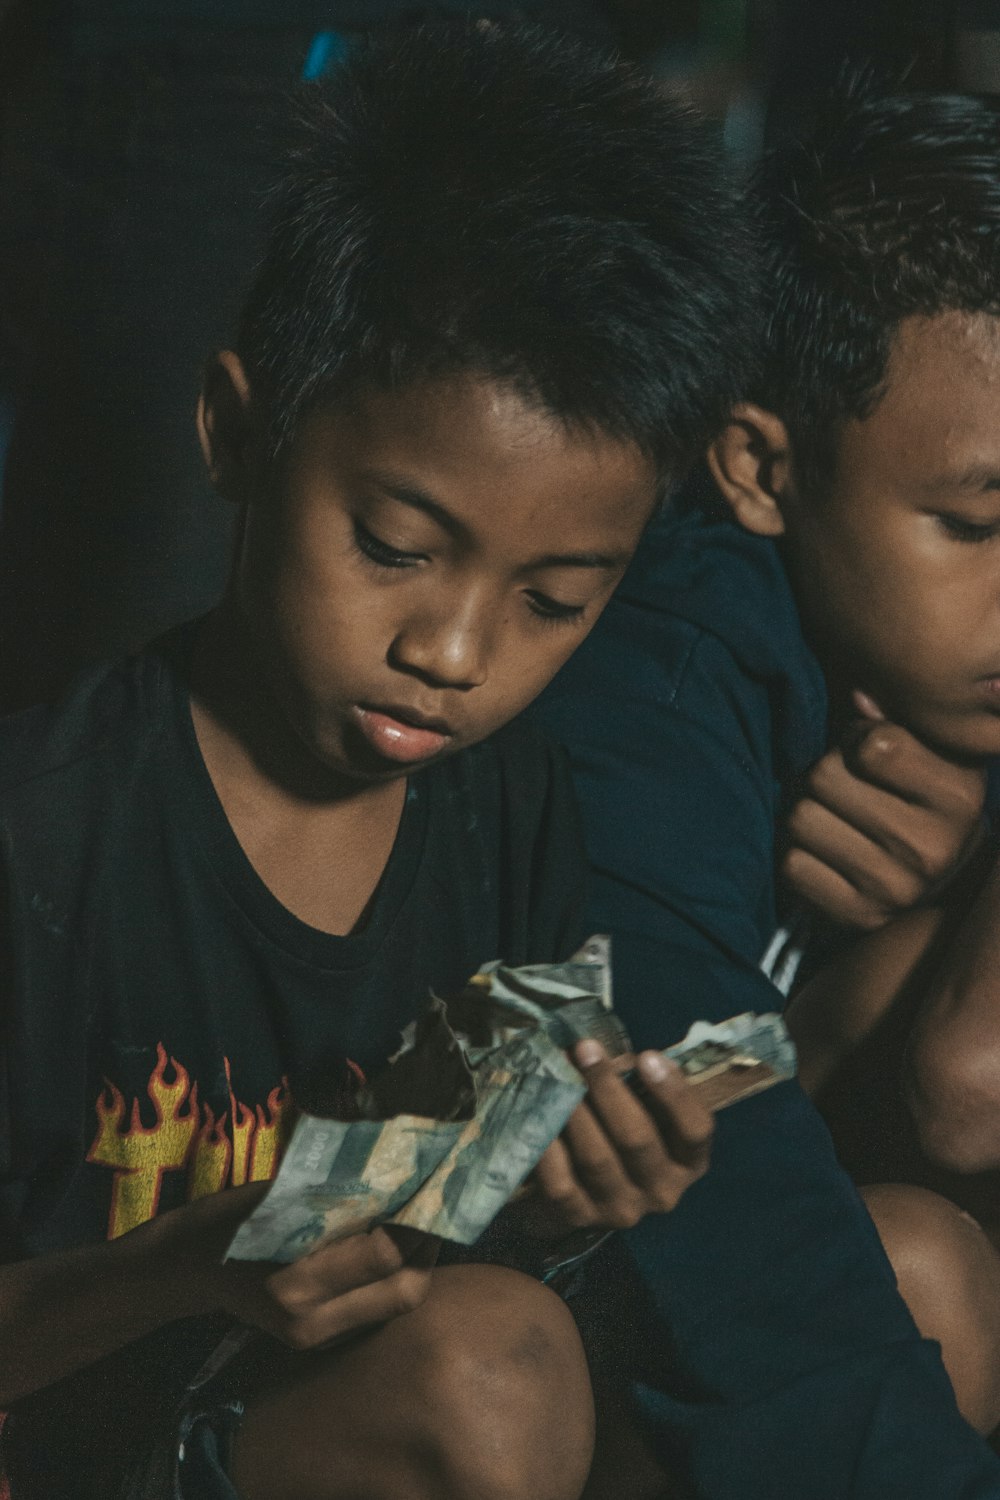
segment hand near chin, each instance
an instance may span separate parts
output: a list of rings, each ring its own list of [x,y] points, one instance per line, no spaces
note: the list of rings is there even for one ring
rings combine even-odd
[[[579,1229],[626,1229],[649,1213],[673,1210],[682,1195],[708,1168],[714,1126],[712,1117],[675,1064],[664,1063],[656,1053],[643,1053],[637,1071],[641,1094],[620,1078],[620,1073],[636,1061],[631,1057],[609,1059],[597,1042],[579,1043],[571,1055],[587,1081],[589,1091],[559,1136],[541,1158],[529,1181],[529,1191],[516,1207],[528,1231],[541,1237],[558,1237]]]
[[[853,700],[859,716],[842,742],[816,762],[807,779],[805,793],[792,810],[787,827],[789,842],[780,872],[793,891],[809,904],[843,925],[872,930],[939,894],[966,864],[982,838],[986,771],[953,763],[897,724],[886,719],[872,699],[857,691]]]

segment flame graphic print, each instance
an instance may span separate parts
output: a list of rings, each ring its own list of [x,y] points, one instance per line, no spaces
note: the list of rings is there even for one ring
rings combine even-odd
[[[284,1081],[271,1090],[265,1105],[249,1106],[238,1100],[232,1088],[229,1060],[225,1060],[231,1107],[217,1117],[209,1104],[199,1105],[197,1083],[191,1081],[188,1071],[158,1043],[157,1061],[146,1088],[155,1113],[155,1124],[144,1126],[137,1097],[128,1112],[122,1091],[109,1079],[96,1102],[97,1130],[86,1161],[114,1169],[107,1237],[113,1239],[156,1216],[164,1172],[186,1171],[186,1197],[192,1199],[249,1181],[268,1180],[274,1176],[293,1119]]]

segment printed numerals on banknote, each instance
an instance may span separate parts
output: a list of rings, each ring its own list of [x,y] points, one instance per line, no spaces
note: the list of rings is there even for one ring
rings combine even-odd
[[[299,1118],[277,1176],[264,1200],[238,1231],[227,1254],[240,1259],[292,1261],[323,1244],[383,1223],[409,1226],[465,1245],[475,1242],[523,1182],[585,1094],[585,1084],[567,1052],[577,1040],[596,1036],[612,1057],[630,1052],[630,1041],[612,1006],[609,939],[595,936],[564,964],[509,968],[496,961],[479,971],[459,994],[444,1001],[433,997],[421,1019],[407,1030],[402,1047],[381,1075],[359,1089],[350,1111],[333,1118],[303,1113]],[[790,1077],[795,1071],[795,1053],[780,1017],[747,1015],[714,1026],[698,1022],[681,1043],[666,1049],[715,1109]]]

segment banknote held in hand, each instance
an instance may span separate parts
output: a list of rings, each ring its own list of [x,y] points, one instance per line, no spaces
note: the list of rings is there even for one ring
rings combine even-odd
[[[227,1254],[233,1258],[290,1262],[325,1244],[385,1223],[409,1227],[463,1244],[475,1242],[517,1190],[585,1095],[586,1086],[567,1050],[583,1038],[597,1038],[612,1058],[630,1053],[629,1039],[612,1006],[610,942],[595,935],[566,963],[509,968],[498,961],[484,966],[457,996],[431,999],[423,1015],[405,1034],[401,1048],[381,1074],[358,1088],[348,1108],[339,1102],[335,1115],[301,1114],[269,1194],[238,1230]],[[716,1025],[696,1022],[683,1041],[665,1050],[716,1110],[794,1075],[795,1051],[780,1016],[746,1014]]]

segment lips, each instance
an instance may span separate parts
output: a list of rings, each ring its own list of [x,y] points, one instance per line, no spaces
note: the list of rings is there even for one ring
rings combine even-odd
[[[360,705],[355,709],[355,720],[368,745],[381,757],[403,764],[415,763],[435,756],[445,748],[453,736],[450,726],[439,718],[427,715],[409,706],[397,705],[372,706]]]

